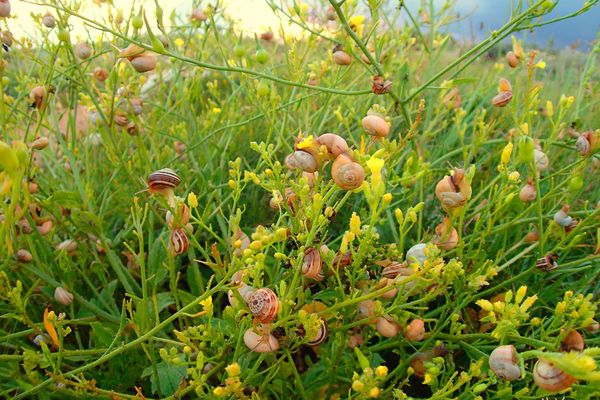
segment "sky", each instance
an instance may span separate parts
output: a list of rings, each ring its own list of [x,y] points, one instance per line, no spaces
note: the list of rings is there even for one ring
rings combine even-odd
[[[455,9],[461,15],[470,15],[467,19],[451,26],[450,31],[466,39],[475,38],[480,39],[486,36],[490,30],[500,27],[510,17],[510,4],[516,0],[457,0]],[[533,41],[542,46],[546,46],[552,38],[555,47],[565,47],[576,41],[581,41],[583,46],[591,42],[600,28],[600,5],[596,5],[586,14],[545,27],[539,28],[532,34],[528,34],[528,41]],[[240,21],[240,25],[246,33],[260,32],[269,27],[276,29],[279,25],[278,20],[264,0],[222,0],[229,15]],[[30,17],[31,12],[44,14],[47,8],[17,0],[12,0],[12,14],[18,18],[9,20],[9,28],[17,37],[31,35],[34,24]],[[175,9],[182,15],[189,15],[192,0],[158,0],[165,10],[163,14],[168,15]],[[114,4],[127,14],[132,4],[142,5],[150,17],[154,12],[154,0],[114,0]],[[561,0],[550,17],[556,17],[579,9],[585,0]],[[89,4],[81,11],[86,15],[98,15],[99,8],[92,4],[92,0],[81,0],[81,4]],[[407,7],[416,12],[422,0],[406,0]],[[82,26],[74,22],[75,35],[83,33]],[[435,5],[439,7],[445,0],[434,0]],[[389,0],[388,4],[395,6],[398,0]],[[215,3],[204,0],[203,4]],[[478,29],[483,21],[483,30]],[[306,0],[310,3],[314,0]]]

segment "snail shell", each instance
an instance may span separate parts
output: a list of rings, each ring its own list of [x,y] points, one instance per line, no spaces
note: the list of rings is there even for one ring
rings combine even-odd
[[[302,266],[302,272],[306,278],[311,279],[316,281],[320,281],[323,279],[322,268],[323,265],[321,255],[319,250],[314,248],[310,248],[305,250],[303,263]]]
[[[48,12],[42,17],[42,24],[48,28],[54,28],[56,24],[56,21],[53,15]]]
[[[556,261],[556,257],[552,254],[549,254],[537,260],[536,264],[536,268],[544,272],[548,272],[558,268],[558,265]]]
[[[450,250],[456,247],[458,243],[458,233],[456,229],[451,226],[450,220],[447,216],[442,222],[436,226],[435,230],[436,236],[433,241],[438,247],[444,250]]]
[[[488,362],[490,369],[499,377],[505,380],[511,381],[519,379],[521,376],[521,371],[517,361],[517,353],[515,347],[512,345],[504,345],[498,347],[493,350],[489,357]]]
[[[140,55],[146,51],[145,49],[135,44],[130,44],[129,46],[119,52],[118,57],[121,58],[126,58],[130,60],[134,57]]]
[[[279,349],[279,341],[270,333],[262,335],[254,331],[253,328],[249,328],[244,335],[244,342],[249,349],[254,352],[261,353],[273,352]]]
[[[536,190],[534,185],[530,182],[528,183],[522,187],[519,193],[519,199],[523,202],[530,202],[535,200],[536,198]]]
[[[105,69],[100,67],[96,67],[93,72],[92,75],[94,78],[100,82],[104,82],[107,79],[108,75],[108,71]]]
[[[279,308],[279,302],[276,294],[270,289],[266,288],[262,288],[257,290],[249,296],[247,302],[251,312],[258,321],[262,323],[270,323],[276,318]]]
[[[170,242],[172,251],[174,255],[178,255],[187,252],[190,243],[186,233],[183,228],[179,228],[171,231]]]
[[[323,318],[319,319],[320,323],[320,326],[315,337],[310,340],[307,344],[310,346],[317,346],[322,343],[326,340],[329,332],[328,330],[328,326],[326,322],[326,321],[322,319]]]
[[[564,205],[560,210],[555,213],[553,218],[556,223],[564,227],[568,227],[573,221],[572,217],[568,215],[569,209],[570,211],[570,206],[566,205]]]
[[[306,151],[301,150],[297,150],[287,157],[285,162],[287,167],[291,169],[298,168],[305,172],[314,173],[318,168],[318,163],[316,158],[310,153]]]
[[[335,158],[342,154],[349,153],[349,148],[347,142],[340,136],[336,134],[330,133],[326,133],[318,137],[318,143],[326,147],[329,154]]]
[[[549,160],[546,154],[540,150],[536,149],[534,149],[534,157],[536,165],[538,171],[543,171],[547,169],[549,165]]]
[[[378,333],[385,337],[390,338],[395,336],[400,332],[400,327],[397,322],[393,320],[389,315],[384,317],[378,317],[375,323]]]
[[[16,255],[18,260],[22,262],[31,262],[33,258],[31,254],[28,250],[22,249],[21,249],[17,251]]]
[[[45,95],[46,97],[46,91],[44,87],[45,86],[38,86],[33,88],[30,92],[29,96],[31,108],[32,107],[39,109],[44,105]]]
[[[158,193],[167,190],[171,190],[177,187],[180,183],[180,179],[178,175],[172,169],[168,168],[164,168],[154,172],[150,174],[147,181],[148,187],[148,191],[151,193]]]
[[[0,1],[0,17],[8,17],[10,16],[11,6],[10,1],[8,0],[4,0]]]
[[[60,243],[56,246],[56,249],[60,251],[65,251],[68,253],[74,253],[78,246],[77,242],[71,239],[67,239]]]
[[[156,67],[157,63],[157,57],[153,54],[149,52],[145,52],[140,55],[134,57],[130,62],[134,68],[138,73],[142,73],[147,72],[152,70]]]
[[[78,59],[85,60],[92,56],[92,50],[88,43],[86,42],[78,42],[75,46],[75,47],[74,51]]]
[[[496,107],[503,107],[507,105],[512,99],[513,95],[512,91],[503,91],[494,96],[492,100],[492,104]]]
[[[62,287],[57,287],[55,290],[54,294],[55,300],[61,304],[66,306],[70,305],[73,301],[74,295]]]
[[[555,367],[552,363],[542,358],[540,358],[534,366],[533,373],[534,380],[537,386],[549,392],[558,392],[566,389],[570,387],[575,383],[576,379],[572,376]]]
[[[49,142],[48,138],[44,136],[43,136],[34,140],[30,145],[31,149],[41,150],[48,146]]]
[[[419,265],[423,265],[424,262],[427,258],[425,251],[427,245],[425,243],[421,243],[411,247],[406,254],[406,258],[407,262],[411,263],[415,262],[419,264]]]
[[[375,287],[376,290],[380,289],[384,287],[393,285],[395,283],[393,279],[383,277],[376,283]],[[392,288],[380,295],[384,299],[389,299],[394,298],[397,294],[399,290],[398,288]]]
[[[352,262],[352,255],[351,251],[348,251],[342,254],[336,253],[332,265],[335,267],[345,267],[351,264]]]
[[[240,282],[240,287],[236,289],[232,289],[237,290],[240,295],[244,300],[244,301],[248,302],[249,298],[256,290],[255,288],[242,282]],[[232,290],[230,290],[228,292],[228,299],[231,306],[235,306],[237,303],[237,301],[234,295]]]
[[[358,306],[357,306],[359,314],[362,317],[370,317],[374,316],[375,308],[375,302],[372,300],[365,300],[360,302],[359,302]]]
[[[365,177],[365,171],[361,165],[355,162],[346,154],[342,154],[337,157],[333,163],[331,171],[332,178],[337,186],[346,190],[352,190],[361,186]]]
[[[502,92],[512,92],[512,87],[510,83],[507,79],[501,78],[499,81],[499,91]]]
[[[385,119],[378,115],[368,115],[362,119],[361,123],[363,127],[367,134],[378,137],[385,137],[389,134],[390,126]]]
[[[565,337],[561,342],[560,350],[564,352],[577,351],[582,352],[585,346],[585,345],[583,336],[575,330],[571,330]]]
[[[190,19],[193,21],[200,22],[206,21],[207,19],[207,17],[200,8],[194,8],[191,13]]]
[[[511,68],[515,68],[518,66],[519,60],[515,53],[513,51],[509,51],[506,56],[507,63]]]
[[[413,342],[417,342],[422,340],[425,336],[425,332],[424,321],[421,319],[413,319],[404,330],[404,335],[407,340]]]
[[[456,169],[453,175],[445,177],[437,183],[435,190],[436,196],[440,201],[444,207],[455,208],[464,205],[465,203],[471,195],[471,188],[464,176],[466,172],[462,169]]]
[[[580,154],[584,156],[589,155],[596,148],[597,136],[596,132],[592,131],[588,131],[581,134],[578,138],[576,142],[576,147]]]
[[[346,66],[350,64],[352,59],[350,55],[344,51],[342,50],[336,50],[338,51],[334,51],[332,56],[334,61],[337,65]]]

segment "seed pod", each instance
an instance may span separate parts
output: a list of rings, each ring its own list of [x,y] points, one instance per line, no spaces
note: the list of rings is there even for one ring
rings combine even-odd
[[[36,139],[32,142],[31,142],[30,146],[32,149],[41,150],[48,146],[49,142],[48,138],[44,136],[43,136]]]
[[[519,199],[523,202],[530,202],[535,200],[536,198],[536,190],[531,179],[530,179],[527,184],[522,187],[519,193]]]
[[[57,287],[55,290],[54,294],[55,300],[61,304],[66,306],[70,305],[73,301],[74,295],[62,287]]]
[[[354,161],[348,156],[344,154],[340,154],[335,160],[332,165],[331,174],[333,180],[338,187],[347,190],[352,190],[361,186],[365,176],[365,172],[362,166]]]
[[[386,94],[390,92],[392,87],[392,81],[389,80],[385,80],[384,76],[377,75],[372,78],[372,92],[379,95]]]
[[[74,52],[77,58],[84,60],[88,59],[92,54],[92,50],[88,43],[86,42],[78,42],[75,46]]]
[[[534,380],[537,386],[549,392],[558,392],[566,389],[570,387],[575,383],[576,379],[572,376],[555,367],[552,363],[540,357],[534,367],[533,372]]]
[[[373,115],[368,115],[362,119],[361,123],[366,133],[372,136],[379,137],[385,137],[389,134],[390,130],[390,126],[385,119],[378,115],[372,114]]]
[[[11,6],[10,1],[8,0],[0,0],[0,17],[5,17],[5,18],[10,16]]]
[[[575,351],[582,352],[585,346],[584,338],[580,333],[575,330],[571,330],[565,337],[561,342],[560,351],[566,352]]]
[[[490,369],[499,377],[505,380],[511,381],[519,379],[521,376],[521,371],[517,361],[517,353],[515,347],[512,345],[504,345],[498,347],[493,350],[489,357],[488,362]]]
[[[177,228],[171,232],[170,239],[170,247],[174,255],[176,256],[180,254],[186,253],[189,247],[190,242],[188,236],[183,228]]]
[[[257,290],[248,297],[248,305],[252,314],[253,314],[257,321],[267,324],[273,321],[277,316],[279,308],[279,302],[277,296],[271,289],[266,288],[262,288]]]
[[[341,154],[346,154],[350,151],[346,141],[340,136],[336,134],[330,133],[325,133],[317,138],[318,143],[326,147],[328,152],[330,156],[334,159]]]
[[[28,250],[23,249],[19,249],[16,254],[18,260],[22,262],[31,262],[33,258],[31,254]]]
[[[506,56],[506,59],[508,64],[511,68],[515,68],[518,66],[519,60],[515,53],[513,51],[509,51]]]
[[[389,338],[394,337],[399,334],[400,328],[399,324],[395,321],[389,316],[383,317],[378,317],[375,323],[377,332],[385,337]]]
[[[450,218],[446,217],[441,223],[436,226],[435,231],[436,236],[434,238],[433,243],[443,250],[450,250],[456,247],[458,243],[458,233],[456,229],[451,226]]]
[[[149,175],[147,182],[148,187],[148,191],[152,194],[157,194],[162,193],[166,191],[171,191],[175,188],[180,184],[180,179],[178,175],[172,169],[168,168],[164,168],[154,172]]]
[[[255,332],[253,328],[249,328],[244,335],[244,342],[249,349],[254,352],[260,353],[264,353],[276,351],[279,349],[279,341],[273,335],[269,333],[261,335]]]
[[[55,27],[56,23],[56,21],[53,15],[48,12],[42,17],[42,21],[43,25],[50,29]]]
[[[307,248],[304,253],[304,258],[302,266],[302,272],[305,277],[316,281],[320,281],[323,279],[322,268],[323,265],[321,255],[319,250],[315,248]]]
[[[316,335],[312,338],[311,338],[307,344],[307,345],[312,346],[317,346],[322,343],[326,340],[329,332],[328,330],[328,326],[325,320],[321,318],[319,319],[320,323],[320,326],[317,331]]]
[[[96,67],[93,72],[92,75],[96,80],[100,82],[104,82],[107,78],[108,77],[108,73],[106,69],[100,67]]]
[[[465,171],[462,169],[455,169],[453,175],[446,176],[436,184],[435,192],[436,196],[440,201],[444,209],[462,207],[471,196],[471,187],[465,176]]]
[[[425,332],[424,321],[421,319],[413,319],[404,330],[404,335],[407,340],[411,342],[417,342],[422,340],[425,336]]]
[[[534,149],[534,158],[536,165],[538,171],[543,171],[547,169],[549,165],[549,160],[546,154],[540,150],[536,149]]]
[[[512,99],[513,95],[512,91],[503,91],[494,96],[492,100],[492,104],[496,107],[503,107],[507,105]]]
[[[570,205],[564,205],[560,210],[555,213],[553,218],[555,222],[561,226],[566,227],[567,227],[573,222],[573,218],[572,217],[568,215],[570,209]]]
[[[537,260],[536,264],[536,268],[541,271],[544,272],[548,272],[558,268],[558,265],[556,261],[557,256],[551,253]]]

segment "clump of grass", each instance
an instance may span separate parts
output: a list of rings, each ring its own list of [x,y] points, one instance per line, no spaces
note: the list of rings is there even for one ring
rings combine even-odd
[[[269,3],[283,22],[278,32],[248,37],[237,30],[220,5],[194,5],[191,19],[185,15],[145,15],[142,3],[123,13],[110,3],[85,7],[75,2],[40,1],[36,42],[14,37],[11,51],[2,53],[0,175],[2,201],[0,291],[2,319],[0,326],[0,394],[16,398],[202,398],[225,397],[248,398],[543,398],[556,391],[577,399],[593,398],[599,389],[597,319],[600,246],[598,167],[598,44],[588,53],[534,51],[513,37],[510,59],[481,57],[512,34],[546,24],[552,1],[516,5],[510,21],[468,49],[443,32],[452,15],[451,8],[436,9],[425,1],[418,16],[380,2]],[[68,31],[72,20],[85,22],[87,38]],[[305,30],[304,39],[285,35],[287,22]],[[91,17],[99,6],[113,17],[104,22]],[[408,16],[408,26],[397,23],[401,12]],[[591,0],[580,13],[597,4]]]

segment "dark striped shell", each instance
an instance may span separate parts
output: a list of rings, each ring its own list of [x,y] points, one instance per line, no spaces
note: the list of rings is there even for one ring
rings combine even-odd
[[[537,260],[536,264],[536,268],[541,271],[545,272],[549,272],[559,267],[556,261],[556,256],[550,254]]]
[[[248,305],[252,314],[253,314],[257,321],[261,323],[270,323],[276,318],[279,308],[279,302],[276,294],[270,289],[266,288],[262,288],[257,290],[251,295],[248,298]]]
[[[402,263],[396,262],[392,262],[382,270],[382,276],[386,278],[393,279],[397,277],[398,275],[403,276],[408,276],[412,274],[413,270],[407,267]]]
[[[149,193],[159,192],[166,189],[172,189],[178,186],[180,182],[180,178],[172,169],[168,168],[164,168],[154,172],[150,174],[147,181]]]
[[[179,228],[172,231],[170,238],[171,248],[175,256],[187,252],[189,245],[189,239],[183,228]]]
[[[560,392],[570,387],[575,383],[576,379],[572,376],[564,372],[545,359],[539,358],[534,367],[533,374],[534,380],[537,386],[549,392]]]
[[[325,320],[321,319],[320,320],[321,324],[317,332],[316,336],[307,343],[310,346],[316,346],[322,343],[327,339],[328,333],[329,333],[327,324]]]
[[[305,252],[302,268],[302,272],[305,277],[316,281],[320,281],[323,279],[322,270],[322,260],[321,255],[318,249],[312,248],[308,248]]]

